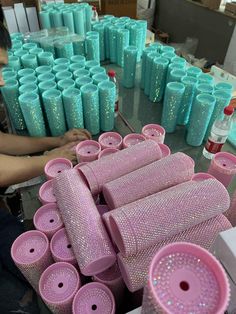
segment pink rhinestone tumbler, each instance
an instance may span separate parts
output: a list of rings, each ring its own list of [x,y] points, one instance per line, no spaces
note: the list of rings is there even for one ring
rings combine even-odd
[[[190,181],[186,182],[132,203],[126,205],[111,212],[109,221],[113,239],[120,251],[125,256],[135,254],[142,250],[163,240],[198,224],[206,220],[214,217],[224,212],[229,208],[230,202],[229,194],[223,185],[217,179],[211,179],[200,182]]]
[[[175,242],[190,242],[201,246],[206,249],[210,249],[215,240],[219,233],[228,229],[232,227],[228,220],[223,215],[219,215],[219,216],[204,222],[183,232],[178,234],[159,243],[145,250],[141,251],[136,255],[131,256],[127,258],[124,257],[120,254],[118,254],[118,261],[122,276],[128,288],[131,292],[135,292],[144,287],[146,280],[149,266],[152,260],[159,249],[168,244]]]
[[[73,166],[70,160],[63,158],[59,158],[52,160],[47,163],[44,169],[44,172],[48,180],[55,178],[57,175],[63,171],[68,170],[73,168]]]
[[[192,176],[191,180],[196,181],[202,181],[210,179],[214,179],[215,178],[211,175],[207,173],[202,172],[198,172],[200,173],[197,173]]]
[[[16,265],[34,289],[38,292],[38,286],[39,280],[41,275],[47,267],[53,263],[49,247],[49,243],[48,239],[45,234],[39,231],[35,230],[26,232],[19,236],[14,242],[11,248],[11,255]]]
[[[236,189],[235,191],[231,198],[231,202],[229,210],[225,213],[225,215],[229,220],[233,227],[235,227],[236,225]]]
[[[49,180],[43,184],[42,185],[39,190],[39,198],[40,202],[44,205],[50,203],[55,203],[56,201],[56,199],[53,192],[53,188],[52,184],[53,180]]]
[[[162,158],[164,158],[171,155],[171,151],[169,147],[167,145],[163,144],[160,143],[159,145],[162,152]]]
[[[215,257],[204,249],[196,245],[188,243],[175,243],[162,248],[153,259],[149,269],[148,277],[148,281],[144,291],[142,310],[141,314],[153,314],[158,313],[173,314],[187,314],[191,313],[200,314],[223,314],[227,307],[229,302],[230,292],[228,279],[222,267]]]
[[[98,156],[101,151],[101,146],[98,142],[91,140],[85,140],[77,145],[76,148],[76,152],[78,163],[83,162],[90,162],[98,159]]]
[[[79,275],[75,267],[68,263],[60,262],[52,265],[45,270],[40,279],[39,286],[40,295],[52,313],[57,314],[68,314],[72,312],[72,305],[73,299],[81,284]]]
[[[127,148],[127,147],[135,145],[142,142],[146,140],[146,139],[143,135],[139,134],[138,134],[132,133],[134,134],[129,134],[124,137],[123,142],[123,148]]]
[[[116,256],[101,217],[97,209],[92,196],[88,188],[76,170],[72,169],[62,173],[54,179],[54,188],[60,210],[66,229],[69,238],[82,274],[86,276],[91,276],[102,272],[113,265],[116,260]]]
[[[194,163],[191,158],[183,153],[177,153],[159,160],[108,183],[103,186],[103,194],[108,205],[112,209],[116,208],[153,194],[186,181],[190,180],[194,172]]]
[[[80,289],[77,293],[74,299],[73,304],[73,314],[115,314],[115,302],[114,297],[112,293],[109,288],[108,288],[103,284],[97,282],[95,283],[91,283],[87,284]]]
[[[120,150],[122,147],[122,138],[120,134],[115,132],[106,132],[102,134],[101,134],[98,140],[102,148],[103,149],[110,148],[114,148]]]
[[[106,148],[102,150],[99,154],[98,159],[102,158],[102,157],[110,155],[115,153],[119,151],[118,149],[114,148]]]
[[[157,142],[158,143],[164,143],[165,135],[165,130],[162,126],[155,124],[149,124],[145,126],[144,126],[142,130],[142,134],[147,138],[145,139],[151,139]]]
[[[112,292],[116,300],[116,304],[122,304],[125,290],[125,285],[123,280],[117,263],[112,266],[112,267],[101,273],[93,277],[93,281],[99,282],[106,285]]]
[[[158,144],[151,140],[149,140],[136,145],[135,145],[111,155],[102,158],[98,160],[88,164],[80,168],[81,173],[83,174],[87,181],[89,187],[93,195],[100,193],[104,184],[120,177],[135,170],[145,166],[157,160],[161,159],[162,155],[161,151]]]
[[[52,239],[53,234],[63,227],[63,222],[61,218],[61,216],[55,203],[49,203],[39,208],[35,214],[33,220],[35,228],[40,231],[46,234],[50,241],[51,237]]]
[[[55,262],[66,262],[76,266],[77,262],[73,251],[72,246],[66,232],[66,231],[65,227],[56,232],[52,238],[50,244],[50,248],[53,258]]]
[[[212,161],[208,170],[208,173],[212,175],[217,179],[227,188],[231,182],[233,178],[236,173],[236,156],[232,154],[224,152],[218,152],[220,153],[216,153]]]

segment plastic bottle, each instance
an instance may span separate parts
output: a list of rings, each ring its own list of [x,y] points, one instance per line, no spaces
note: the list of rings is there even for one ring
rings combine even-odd
[[[228,135],[229,135],[232,122],[231,119],[234,112],[234,107],[232,106],[228,106],[224,108],[224,116],[222,120],[216,120],[213,125],[211,131],[210,135],[207,141],[203,151],[203,155],[208,159],[212,159],[216,153],[220,152],[223,146],[227,139]]]
[[[110,70],[109,69],[108,74],[110,81],[114,82],[116,86],[116,94],[115,109],[115,117],[117,117],[119,109],[119,89],[118,82],[116,78],[116,72],[114,70]]]
[[[97,11],[96,6],[93,6],[92,9],[92,21],[93,23],[98,22],[99,22],[99,19]]]

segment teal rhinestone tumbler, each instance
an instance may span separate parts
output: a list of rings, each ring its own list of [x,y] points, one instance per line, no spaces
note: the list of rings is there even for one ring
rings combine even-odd
[[[105,74],[96,74],[91,78],[93,79],[93,83],[96,85],[97,85],[102,82],[105,81],[109,81],[109,76]]]
[[[20,95],[26,93],[38,93],[38,86],[36,84],[30,83],[32,84],[25,84],[19,87],[19,93]]]
[[[220,82],[216,84],[215,87],[215,91],[224,91],[231,94],[233,93],[234,88],[232,84],[225,82]]]
[[[2,72],[3,80],[5,81],[11,79],[17,79],[17,74],[13,69],[12,71],[8,71]]]
[[[155,58],[160,57],[160,54],[156,52],[151,52],[147,54],[146,61],[145,81],[144,86],[144,92],[148,97],[150,93],[150,88],[151,76],[153,61]]]
[[[175,48],[170,46],[162,46],[162,53],[175,53]]]
[[[153,60],[152,70],[151,75],[151,80],[150,84],[151,84],[150,90],[150,94],[149,99],[153,102],[159,102],[162,100],[165,88],[167,70],[169,62],[168,60],[162,57],[158,57]]]
[[[196,98],[193,104],[190,116],[188,128],[187,138],[186,140],[188,145],[195,146],[200,146],[202,143],[209,124],[214,108],[216,102],[216,98],[214,96],[207,94],[201,94],[196,97]]]
[[[37,84],[38,81],[36,76],[32,75],[28,75],[28,76],[21,77],[19,80],[19,84],[21,85],[33,83],[33,84]]]
[[[52,71],[52,67],[50,66],[40,66],[36,68],[35,71],[37,75],[38,75],[46,73],[51,73]]]
[[[32,54],[28,54],[21,57],[21,62],[24,68],[29,68],[36,69],[38,66],[37,56]]]
[[[228,106],[230,104],[231,98],[231,93],[221,90],[220,90],[213,92],[213,96],[216,98],[216,102],[214,108],[209,124],[205,135],[205,139],[207,140],[210,134],[210,132],[214,122],[218,119],[223,119],[224,113],[224,108]]]
[[[106,72],[105,68],[100,66],[95,66],[97,67],[93,67],[89,70],[91,78],[92,76],[100,73],[101,74],[106,74]]]
[[[181,63],[170,63],[168,67],[166,79],[166,82],[169,83],[170,81],[170,73],[174,70],[184,70],[183,66],[185,65]]]
[[[22,48],[22,42],[19,40],[15,40],[13,41],[12,42],[12,48],[10,49],[14,50],[17,50]]]
[[[74,78],[75,79],[83,77],[90,77],[90,75],[89,70],[83,69],[79,69],[73,72]]]
[[[38,56],[39,53],[44,52],[42,48],[33,48],[29,50],[29,52],[30,54]]]
[[[70,60],[69,60],[66,58],[57,58],[55,59],[54,60],[54,65],[65,65],[69,66],[70,64]]]
[[[84,69],[85,69],[85,66],[84,66],[79,63],[72,63],[71,65],[70,63],[69,70],[73,73],[79,70]]]
[[[185,87],[182,83],[176,82],[172,82],[167,84],[165,92],[163,107],[162,117],[161,124],[165,129],[167,133],[171,133],[175,131],[177,123],[178,115],[185,89]]]
[[[19,57],[17,58],[21,58],[23,55],[28,54],[28,51],[23,49],[19,49],[14,51],[14,56]],[[8,61],[9,63],[9,60]]]
[[[100,54],[99,41],[99,37],[93,36],[92,35],[87,37],[86,38],[86,46],[87,56],[87,60],[95,60],[99,62],[100,62]]]
[[[57,72],[67,71],[69,68],[69,66],[65,64],[60,64],[53,66],[52,71],[54,74],[59,73]]]
[[[52,16],[52,20],[54,27],[59,27],[63,26],[63,19],[62,12],[58,11],[53,11],[51,15]]]
[[[192,105],[194,99],[195,91],[197,83],[197,78],[190,76],[186,76],[181,79],[181,83],[183,83],[185,87],[185,90],[180,108],[178,116],[177,124],[182,125],[187,125],[187,124],[189,120],[189,116],[191,111]]]
[[[119,29],[117,33],[117,64],[121,67],[125,66],[124,65],[124,49],[129,46],[130,36],[130,34],[129,30],[125,29]]]
[[[140,85],[141,89],[144,89],[145,85],[145,77],[147,64],[146,60],[147,62],[147,57],[148,53],[154,52],[154,53],[156,52],[156,48],[154,47],[150,47],[146,48],[143,52],[142,57],[142,66],[141,77],[141,81]]]
[[[145,48],[146,43],[147,29],[147,21],[145,20],[137,20],[137,24],[141,26],[142,28],[142,52]]]
[[[186,70],[187,76],[190,76],[198,78],[202,73],[202,70],[200,68],[196,67],[191,67]]]
[[[110,52],[109,50],[110,59],[111,63],[116,63],[117,61],[117,28],[113,25],[112,24],[109,28],[108,35],[109,33],[109,42]]]
[[[88,84],[92,84],[93,82],[92,78],[85,76],[86,77],[81,77],[76,79],[75,83],[77,88],[79,88],[79,89],[83,86]]]
[[[55,89],[51,89],[44,92],[43,91],[42,97],[47,118],[49,126],[52,136],[58,136],[63,135],[66,131],[66,127],[64,111],[62,99],[60,91]]]
[[[31,75],[35,75],[35,73],[34,69],[28,68],[24,68],[26,69],[22,69],[17,72],[18,78],[20,79],[22,77]]]
[[[100,113],[100,126],[101,130],[105,132],[110,131],[114,129],[114,123],[115,119],[114,112],[115,108],[116,92],[116,85],[112,82],[108,81],[104,81],[98,84],[99,93]]]
[[[142,25],[136,24],[131,27],[130,34],[130,44],[133,46],[137,47],[138,51],[137,56],[137,62],[140,62],[143,49],[143,29]]]
[[[70,58],[71,63],[75,63],[80,64],[83,66],[85,66],[86,58],[82,55],[75,55]]]
[[[45,82],[40,82],[38,85],[40,95],[44,94],[42,93],[44,92],[51,89],[57,89],[57,85],[55,81],[43,81]]]
[[[91,30],[91,26],[92,10],[92,6],[88,5],[85,7],[86,23],[86,30],[87,32]]]
[[[37,48],[39,46],[35,43],[26,43],[24,44],[23,44],[22,48],[28,51],[29,51],[34,48]]]
[[[65,90],[64,90],[62,94],[63,98],[64,107],[66,118],[67,124],[69,129],[78,128],[84,128],[83,111],[82,99],[80,90],[75,88],[69,88]]]
[[[89,60],[91,61],[86,61],[85,64],[85,69],[89,70],[93,67],[98,66],[100,66],[100,62],[99,62],[95,60]]]
[[[86,33],[86,37],[93,36],[97,36],[95,37],[99,38],[99,33],[96,31],[89,31]]]
[[[105,34],[104,25],[101,23],[97,23],[99,24],[94,25],[93,29],[99,33],[99,39],[100,55],[100,60],[103,61],[105,60]]]
[[[123,86],[127,88],[133,88],[135,84],[136,69],[137,59],[138,50],[137,47],[133,46],[128,46],[124,51],[124,65],[122,82]]]
[[[187,71],[174,69],[170,72],[168,84],[170,82],[181,82],[181,79],[186,76],[186,72]]]
[[[86,31],[85,27],[86,27],[85,23],[85,19],[84,8],[77,7],[73,12],[74,21],[75,31],[78,35],[85,36]]]
[[[50,52],[43,52],[39,54],[38,53],[38,57],[39,65],[43,65],[52,66],[54,65],[54,58],[52,53]]]
[[[21,66],[20,58],[16,56],[10,56],[8,59],[8,66],[12,68],[16,71],[20,70]]]
[[[1,88],[2,95],[8,111],[12,122],[14,127],[18,130],[24,130],[26,127],[21,109],[19,103],[18,99],[19,95],[19,86],[17,80],[11,79],[10,79],[6,81],[4,86],[2,87]]]
[[[71,87],[75,87],[75,81],[72,79],[62,79],[64,80],[60,80],[57,84],[58,89],[61,91],[65,90],[66,89]]]
[[[74,54],[73,43],[70,41],[59,41],[55,43],[55,49],[57,58],[65,58],[70,59]]]
[[[213,85],[214,84],[214,80],[213,76],[212,76],[209,74],[203,73],[199,75],[198,78],[199,84],[203,83],[205,84],[209,84]]]
[[[152,48],[156,49],[155,52],[162,53],[162,49],[163,45],[159,42],[153,42],[155,43],[151,43],[148,48],[152,47]]]
[[[85,41],[84,39],[80,39],[80,40],[73,41],[73,45],[74,55],[81,55],[85,56],[86,55],[85,46]]]
[[[84,114],[85,125],[86,129],[91,132],[92,135],[97,135],[100,131],[100,123],[99,102],[99,95],[98,88],[96,85],[90,84],[84,85],[86,86],[81,87],[82,98]]]
[[[44,73],[39,75],[38,78],[38,82],[51,81],[55,81],[55,75],[53,73],[47,72],[49,73]]]
[[[212,94],[214,90],[214,87],[212,85],[205,83],[199,83],[201,84],[197,84],[196,88],[195,97],[200,94],[202,93],[207,94]]]
[[[104,28],[105,44],[105,55],[106,59],[110,59],[110,50],[109,35],[109,27],[112,25],[111,22],[108,21],[103,23],[104,24]]]
[[[37,93],[25,93],[19,96],[19,102],[24,118],[29,134],[33,137],[42,137],[46,136],[46,131],[43,114],[39,97]]]
[[[61,80],[68,79],[72,79],[72,73],[69,71],[64,71],[60,72],[57,72],[55,76],[57,82],[59,82]]]
[[[63,18],[64,26],[67,26],[70,32],[74,33],[75,31],[74,24],[73,11],[69,11],[69,10],[67,11],[63,11]]]
[[[180,64],[184,67],[181,68],[185,69],[187,63],[185,59],[182,57],[176,56],[171,59],[171,63]]]
[[[47,11],[41,11],[40,13],[39,11],[39,16],[40,24],[42,29],[50,29],[51,27],[50,17],[50,13]]]

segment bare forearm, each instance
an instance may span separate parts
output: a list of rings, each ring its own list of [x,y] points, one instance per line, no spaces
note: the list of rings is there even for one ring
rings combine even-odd
[[[50,150],[59,146],[60,146],[61,142],[61,138],[59,137],[50,137],[36,138],[20,136],[9,134],[0,133],[0,154],[16,155],[20,156],[21,155],[31,154],[41,152],[48,150]]]
[[[27,157],[15,157],[3,155],[0,155],[0,186],[3,187],[23,182],[43,174],[45,164],[52,158],[51,156]]]

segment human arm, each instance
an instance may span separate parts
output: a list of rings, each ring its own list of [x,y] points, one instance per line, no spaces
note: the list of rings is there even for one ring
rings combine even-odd
[[[66,158],[74,162],[76,159],[75,151],[71,150],[75,143],[72,143],[65,146],[51,151],[46,154],[41,156],[31,157],[17,157],[0,154],[0,187],[5,187],[14,184],[21,183],[43,174],[46,163],[50,160],[61,157]]]
[[[62,136],[58,137],[43,137],[39,138],[20,136],[9,134],[7,134],[0,132],[0,153],[8,155],[15,155],[19,156],[23,155],[30,154],[47,151],[67,144],[71,142],[79,142],[91,138],[90,134],[87,130],[81,129],[74,129],[67,132]]]

